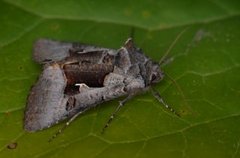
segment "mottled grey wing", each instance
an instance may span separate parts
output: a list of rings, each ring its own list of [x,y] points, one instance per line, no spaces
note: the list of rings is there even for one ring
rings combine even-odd
[[[35,42],[33,50],[33,58],[36,62],[40,63],[44,63],[54,61],[58,61],[63,59],[69,56],[69,49],[73,48],[72,47],[72,43],[69,43],[56,41],[45,39],[39,39],[39,40]]]
[[[29,95],[27,105],[25,112],[24,125],[25,130],[32,132],[47,128],[57,123],[61,120],[65,119],[67,117],[68,113],[66,109],[66,105],[68,100],[68,98],[64,96],[64,92],[67,82],[63,73],[58,64],[54,64],[54,65],[47,66],[43,71],[37,82],[32,89]]]
[[[35,42],[33,50],[33,59],[37,62],[41,64],[48,63],[46,62],[58,61],[62,60],[71,55],[71,53],[83,53],[97,51],[104,50],[108,50],[110,49],[98,47],[85,44],[77,43],[66,42],[56,41],[48,39],[40,39]]]

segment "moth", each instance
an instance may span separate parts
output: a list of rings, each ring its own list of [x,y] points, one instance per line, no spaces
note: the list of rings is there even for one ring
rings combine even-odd
[[[142,91],[148,90],[153,84],[161,81],[164,76],[163,72],[160,67],[160,63],[154,61],[145,55],[141,49],[135,46],[133,41],[130,37],[119,50],[105,48],[79,43],[63,42],[46,39],[41,39],[36,42],[33,49],[33,60],[42,65],[43,65],[43,70],[36,83],[32,88],[27,100],[24,119],[24,128],[26,131],[33,132],[48,128],[66,119],[69,119],[66,124],[58,133],[72,122],[76,118],[81,114],[90,109],[102,103],[119,97],[126,96],[119,104],[116,109],[112,114],[103,129],[107,128],[120,108],[132,97]],[[154,92],[154,96],[168,108],[172,111],[176,112],[166,104],[158,93]]]

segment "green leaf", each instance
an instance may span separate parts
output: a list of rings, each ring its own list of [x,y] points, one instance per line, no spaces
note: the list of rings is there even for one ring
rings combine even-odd
[[[240,5],[239,0],[218,0],[200,1],[188,0],[184,1],[170,0],[166,1],[156,0],[109,1],[105,0],[97,1],[71,0],[67,1],[55,0],[36,0],[32,1],[22,0],[5,0],[0,2],[0,110],[0,157],[105,157],[215,157],[219,158],[240,157],[240,65]],[[61,127],[63,123],[45,130],[34,133],[28,133],[23,130],[23,113],[26,103],[26,99],[31,87],[35,82],[41,70],[41,66],[33,62],[31,58],[32,43],[39,38],[49,38],[68,41],[77,41],[112,48],[118,49],[129,36],[132,28],[135,28],[134,42],[151,58],[158,61],[174,40],[179,32],[188,28],[169,54],[169,63],[161,69],[174,79],[178,86],[167,77],[155,87],[161,94],[165,101],[181,114],[180,118],[169,112],[148,92],[134,98],[125,105],[104,134],[100,134],[102,128],[118,104],[117,99],[103,104],[81,116],[75,121],[60,135],[52,142],[48,144],[48,139]],[[12,143],[17,143],[16,149],[10,149],[6,146]]]

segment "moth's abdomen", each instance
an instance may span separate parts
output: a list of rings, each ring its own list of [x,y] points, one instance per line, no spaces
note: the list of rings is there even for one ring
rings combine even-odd
[[[67,82],[65,76],[63,72],[58,64],[54,64],[45,68],[42,73],[36,84],[32,89],[30,94],[29,95],[28,100],[27,107],[25,112],[24,125],[25,130],[30,131],[34,131],[41,130],[41,129],[49,127],[65,117],[66,113],[66,108],[65,110],[67,99],[68,98],[64,98],[64,90],[66,86]]]

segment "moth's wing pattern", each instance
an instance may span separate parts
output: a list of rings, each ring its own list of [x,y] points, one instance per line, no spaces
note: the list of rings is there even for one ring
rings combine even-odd
[[[108,50],[110,49],[98,47],[85,44],[77,43],[66,42],[56,41],[48,39],[40,39],[36,41],[33,48],[33,58],[37,63],[44,64],[50,62],[55,62],[63,60],[68,57],[71,56],[71,53],[81,53],[92,52],[102,50]]]
[[[117,54],[116,57],[115,65],[116,65],[113,72],[115,74],[122,75],[124,78],[124,84],[125,90],[126,90],[130,93],[135,91],[136,90],[140,89],[145,88],[145,85],[144,80],[142,77],[142,70],[141,70],[144,66],[145,62],[147,59],[147,58],[143,53],[139,52],[138,53],[138,48],[135,47],[133,42],[132,39],[128,39],[125,43],[123,47],[119,49]]]
[[[28,101],[27,106],[25,111],[24,126],[25,130],[33,132],[33,131],[37,131],[42,129],[47,128],[66,118],[68,113],[66,109],[66,106],[68,99],[67,97],[64,97],[64,90],[66,86],[66,80],[64,75],[58,64],[54,64],[48,66],[44,69],[37,82],[32,89],[28,97]]]
[[[27,107],[25,113],[25,119],[24,128],[28,131],[35,131],[50,127],[60,121],[71,117],[80,112],[95,106],[105,101],[114,99],[132,92],[137,89],[141,89],[145,87],[144,80],[142,77],[142,68],[148,59],[148,58],[135,47],[131,39],[128,40],[122,48],[117,51],[112,49],[98,47],[82,44],[66,42],[62,42],[45,39],[40,39],[35,44],[33,53],[33,57],[35,61],[41,64],[44,64],[44,69],[38,81],[29,94]],[[72,95],[66,94],[66,88],[71,82],[67,81],[71,79],[67,74],[67,69],[72,66],[71,70],[75,70],[74,67],[79,65],[78,71],[89,72],[85,71],[84,66],[89,68],[90,65],[96,65],[96,72],[103,70],[99,68],[99,64],[106,67],[107,66],[111,68],[104,78],[103,87],[79,87],[79,93]],[[65,64],[64,70],[61,64]]]
[[[54,61],[59,61],[69,56],[69,49],[73,48],[72,47],[72,43],[63,42],[55,41],[47,39],[40,39],[35,42],[33,50],[33,57],[34,61],[35,61],[41,64]]]
[[[148,59],[149,61],[149,58],[143,53],[141,49],[136,47],[132,39],[130,38],[125,42],[124,47],[127,51],[129,55],[130,60],[132,65],[137,64],[145,64]]]

